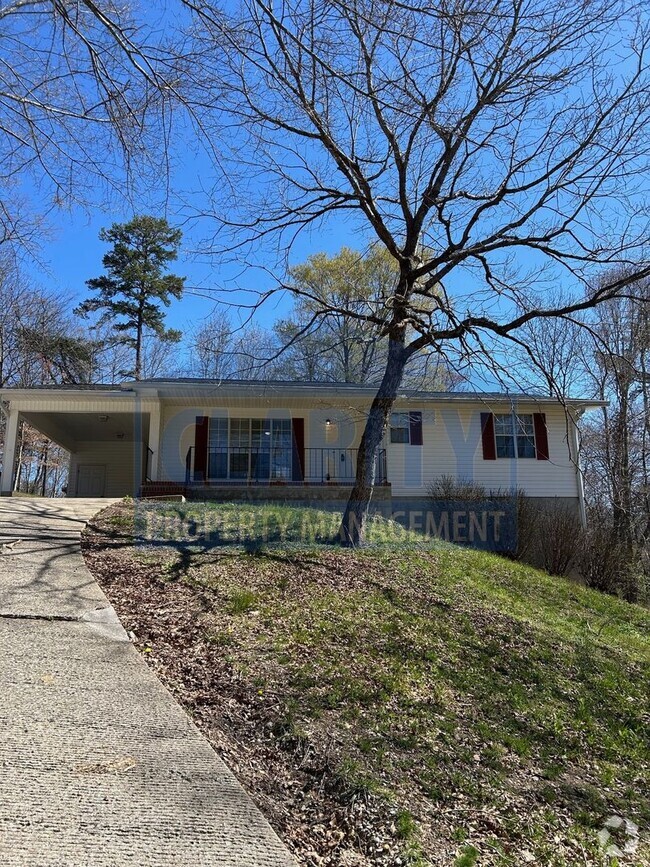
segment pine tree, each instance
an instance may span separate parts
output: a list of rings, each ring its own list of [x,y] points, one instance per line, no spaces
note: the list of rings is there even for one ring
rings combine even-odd
[[[149,216],[137,216],[127,223],[112,225],[110,229],[101,229],[99,239],[113,245],[111,250],[104,255],[102,261],[106,274],[87,281],[87,286],[98,294],[80,303],[75,312],[83,316],[101,311],[97,326],[110,323],[117,334],[117,341],[132,348],[135,352],[134,369],[129,372],[138,381],[142,376],[143,342],[145,330],[150,330],[163,340],[178,342],[181,338],[180,331],[165,328],[164,315],[160,305],[168,307],[173,299],[181,299],[185,278],[166,273],[169,263],[177,259],[182,233],[169,225],[166,219]]]

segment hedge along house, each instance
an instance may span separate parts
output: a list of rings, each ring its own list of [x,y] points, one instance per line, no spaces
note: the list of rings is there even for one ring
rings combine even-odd
[[[69,497],[184,494],[195,498],[299,500],[341,504],[347,498],[356,472],[357,450],[375,388],[348,384],[177,379],[130,382],[119,385],[0,390],[7,427],[0,492],[9,496],[13,489],[19,425],[22,419],[71,453],[67,493]],[[573,504],[584,516],[577,422],[584,411],[603,405],[595,401],[569,400],[563,405],[554,399],[524,395],[419,392],[406,389],[398,396],[377,462],[374,501],[383,511],[408,509],[423,501],[433,480],[444,475],[457,480],[472,480],[490,490],[523,489],[530,497]]]

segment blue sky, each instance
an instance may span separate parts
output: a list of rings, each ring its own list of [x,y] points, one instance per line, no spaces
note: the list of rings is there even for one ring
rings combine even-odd
[[[75,303],[89,295],[85,281],[102,273],[102,258],[108,247],[98,237],[101,228],[130,219],[134,212],[129,208],[106,209],[98,207],[90,211],[86,208],[75,207],[50,213],[50,236],[44,241],[36,259],[27,262],[25,268],[29,276],[37,285],[71,299]],[[209,234],[209,226],[198,223],[185,230],[181,255],[171,270],[186,277],[187,292],[181,302],[173,302],[167,314],[168,325],[183,330],[188,324],[206,317],[224,300],[232,304],[240,299],[244,304],[250,301],[250,294],[219,294],[222,287],[258,285],[263,276],[251,270],[238,270],[222,264],[217,256],[210,259],[193,254],[192,250]],[[356,245],[346,226],[340,226],[310,237],[304,236],[293,251],[292,262],[300,262],[312,253],[324,250],[332,254],[343,245],[363,247],[362,238]],[[290,298],[278,296],[265,305],[255,319],[261,326],[270,327],[274,320],[287,314],[291,306]],[[187,169],[177,173],[174,181],[179,190],[191,181],[195,171]],[[173,225],[181,221],[172,208],[168,208],[166,216]],[[157,209],[143,207],[140,212],[156,214],[161,213]],[[238,313],[232,309],[232,316],[236,320]]]

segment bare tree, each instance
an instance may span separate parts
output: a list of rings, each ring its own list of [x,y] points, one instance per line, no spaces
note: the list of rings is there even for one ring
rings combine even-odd
[[[627,563],[638,571],[647,570],[650,564],[650,439],[649,435],[650,381],[647,372],[650,355],[650,281],[645,280],[636,286],[636,298],[615,303],[610,301],[599,308],[591,324],[593,339],[588,368],[594,391],[599,398],[608,401],[600,417],[591,420],[585,431],[584,450],[590,507],[602,517],[609,518],[613,537],[625,553]],[[639,591],[638,583],[630,575],[627,595]]]
[[[91,382],[96,383],[117,383],[125,379],[125,373],[132,365],[132,350],[116,337],[112,323],[106,323],[102,325],[94,324],[88,328],[93,337],[93,354],[91,364]]]
[[[540,318],[532,320],[521,329],[520,338],[521,345],[512,349],[510,370],[511,378],[517,382],[520,389],[538,393],[542,391],[552,397],[563,399],[571,395],[592,393],[594,387],[589,376],[589,354],[594,345],[589,333],[590,319],[582,315],[564,317]],[[571,301],[561,294],[555,300],[558,306]]]
[[[239,324],[233,321],[227,309],[218,307],[202,322],[189,331],[189,357],[186,366],[186,373],[191,376],[213,379],[238,379],[247,380],[256,379],[262,376],[274,377],[282,373],[274,360],[278,352],[278,346],[272,335],[256,323],[249,321]]]
[[[586,501],[590,530],[584,539],[581,569],[585,580],[601,590],[622,594],[633,602],[646,595],[650,563],[650,379],[647,375],[650,358],[650,284],[646,278],[631,287],[631,296],[604,302],[575,321],[573,317],[534,320],[525,327],[526,343],[511,371],[512,377],[532,388],[548,388],[550,394],[560,398],[576,392],[608,402],[598,413],[590,413],[581,424],[581,461],[584,472]],[[615,274],[604,279],[611,281]]]
[[[408,360],[427,347],[458,357],[497,357],[499,343],[519,340],[520,329],[532,320],[573,314],[622,295],[634,277],[650,273],[643,261],[649,228],[643,193],[650,143],[647,133],[650,110],[642,4],[636,0],[574,0],[553,4],[543,0],[497,0],[471,3],[388,0],[246,0],[225,9],[188,0],[202,26],[203,62],[198,64],[203,94],[209,81],[220,97],[217,109],[221,132],[228,131],[232,160],[223,159],[229,186],[218,184],[219,209],[213,209],[226,248],[242,256],[246,246],[268,239],[288,249],[299,232],[348,215],[350,230],[370,232],[397,262],[400,276],[390,297],[364,314],[329,306],[322,315],[345,313],[361,318],[390,340],[386,365],[360,444],[357,476],[342,527],[351,543],[361,541],[374,479],[375,457]],[[631,265],[625,275],[604,283],[598,279],[604,265]],[[571,299],[558,306],[551,301],[550,289],[560,282]],[[309,299],[310,293],[287,278],[277,287]]]
[[[238,369],[237,360],[235,354],[236,330],[227,311],[217,309],[214,313],[189,332],[189,348],[188,373],[201,378],[216,379],[237,378]]]
[[[36,385],[88,382],[91,378],[96,342],[78,324],[69,313],[69,300],[30,285],[13,266],[7,266],[0,274],[0,386],[26,387]]]
[[[177,94],[177,72],[170,59],[180,53],[180,33],[171,52],[153,21],[147,26],[127,5],[81,0],[75,4],[32,0],[6,0],[0,3],[1,40],[0,47],[0,159],[3,168],[0,183],[0,243],[33,244],[42,229],[34,216],[71,201],[95,203],[102,194],[124,194],[134,177],[148,171],[156,189],[161,187],[161,167],[166,160],[168,110]]]
[[[20,365],[19,336],[17,325],[17,317],[21,310],[28,308],[32,300],[33,292],[22,281],[11,257],[4,256],[0,262],[0,387],[12,384],[18,378]]]

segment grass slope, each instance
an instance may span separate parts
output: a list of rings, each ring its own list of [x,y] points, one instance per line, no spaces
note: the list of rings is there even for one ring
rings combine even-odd
[[[326,544],[336,516],[294,508],[192,504],[137,507],[126,503],[103,512],[87,532],[85,544],[88,561],[148,658],[224,754],[304,864],[575,865],[615,863],[603,856],[595,837],[609,815],[619,814],[642,827],[637,852],[620,858],[622,864],[649,864],[648,748],[648,611],[492,555],[439,543],[425,543],[377,520],[371,547],[351,552]],[[153,537],[184,540],[181,545],[153,544]]]

